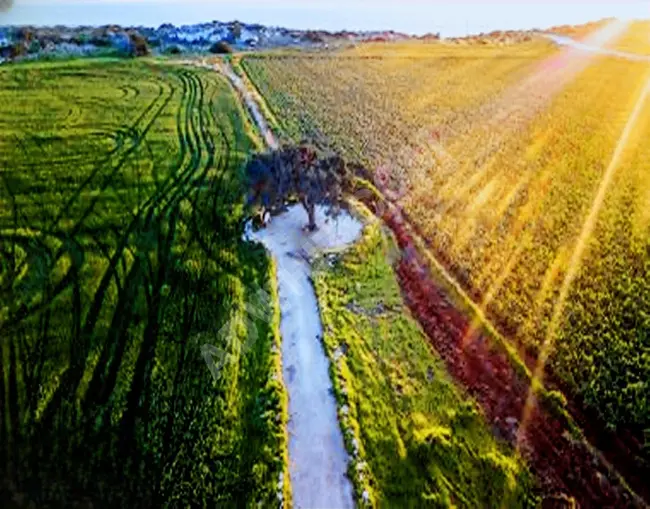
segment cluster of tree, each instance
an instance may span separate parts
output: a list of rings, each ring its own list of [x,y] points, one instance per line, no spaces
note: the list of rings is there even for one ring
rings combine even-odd
[[[165,53],[171,55],[178,55],[182,53],[182,49],[177,45],[173,45],[171,46],[170,46],[165,49]]]
[[[230,32],[232,36],[235,40],[241,38],[242,34],[242,26],[240,22],[238,21],[234,21],[230,26]]]
[[[133,57],[140,57],[150,55],[150,49],[147,39],[134,29],[126,31],[110,31],[91,35],[82,33],[71,38],[68,42],[78,46],[90,44],[100,48],[107,48],[112,47],[121,55]],[[57,33],[52,31],[45,33],[32,27],[19,27],[12,33],[11,44],[0,48],[0,57],[12,60],[38,53],[50,46],[59,44],[66,41]]]
[[[42,48],[39,42],[34,36],[33,31],[27,27],[20,27],[16,33],[15,37],[15,41],[12,45],[5,48],[2,55],[3,57],[12,59],[36,52]]]
[[[322,43],[326,42],[324,35],[324,32],[312,31],[308,31],[305,33],[305,37],[309,42],[316,43]]]
[[[343,158],[337,154],[321,150],[310,144],[305,143],[298,145],[290,145],[255,155],[249,161],[246,168],[249,187],[248,204],[262,206],[262,213],[283,208],[287,200],[297,199],[306,210],[308,217],[308,228],[312,230],[316,229],[315,208],[318,204],[326,206],[330,215],[336,215],[343,206],[345,192],[350,189],[353,171]]]

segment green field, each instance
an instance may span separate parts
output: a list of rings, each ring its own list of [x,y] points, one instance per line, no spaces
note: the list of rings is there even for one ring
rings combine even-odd
[[[357,442],[360,451],[351,468],[358,493],[367,490],[377,507],[510,507],[534,507],[533,480],[523,460],[509,447],[495,438],[473,400],[453,383],[439,357],[429,346],[425,335],[404,306],[390,258],[395,248],[376,223],[367,227],[363,239],[351,250],[333,261],[325,258],[316,271],[315,282],[325,329],[324,343],[333,364],[333,379],[339,404],[348,411],[341,414],[349,449],[354,451],[353,440]]]
[[[617,58],[578,56],[538,40],[509,46],[406,43],[400,44],[370,44],[322,56],[269,54],[244,57],[242,65],[290,139],[315,138],[365,165],[375,176],[375,183],[401,205],[439,260],[505,336],[527,353],[532,370],[553,375],[567,394],[604,428],[633,434],[647,466],[650,425],[650,319],[648,314],[650,294],[650,208],[647,165],[648,101],[642,94],[648,82],[647,64]],[[647,25],[633,23],[613,47],[629,49],[647,36]]]
[[[283,389],[275,374],[279,364],[270,347],[278,340],[275,321],[247,318],[244,303],[259,287],[270,289],[272,268],[263,252],[240,241],[243,213],[242,160],[255,145],[244,114],[228,84],[214,73],[144,61],[92,61],[17,65],[0,69],[0,436],[0,496],[24,501],[25,507],[71,506],[76,502],[101,507],[221,507],[270,506],[277,500],[278,480],[285,459]],[[217,381],[212,377],[200,350],[209,343],[231,354]],[[219,332],[225,325],[233,334],[227,342]],[[249,349],[241,346],[249,337],[258,338]]]

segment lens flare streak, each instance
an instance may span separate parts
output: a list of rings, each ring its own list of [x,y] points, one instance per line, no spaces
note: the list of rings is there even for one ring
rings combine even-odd
[[[632,133],[650,93],[650,77],[646,83],[622,132],[610,162],[604,174],[588,215],[578,238],[569,263],[552,316],[545,339],[542,345],[525,405],[518,437],[518,447],[523,438],[534,406],[534,392],[533,387],[542,380],[545,366],[552,351],[562,319],[566,302],[574,281],[579,273],[583,259],[609,188]]]

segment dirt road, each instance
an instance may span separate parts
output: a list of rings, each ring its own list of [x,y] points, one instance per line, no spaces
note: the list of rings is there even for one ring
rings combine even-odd
[[[314,509],[326,508],[339,509],[354,507],[352,485],[347,476],[348,458],[337,416],[336,403],[329,374],[329,363],[321,343],[322,328],[317,300],[311,281],[311,268],[306,259],[317,250],[340,247],[351,244],[360,234],[363,225],[345,213],[336,220],[326,218],[322,208],[317,209],[317,222],[319,229],[313,233],[304,233],[303,228],[307,220],[306,212],[299,206],[293,206],[288,211],[274,218],[267,227],[248,236],[263,243],[276,259],[281,313],[282,356],[284,381],[289,395],[289,445],[290,475],[295,508]]]
[[[643,61],[650,62],[650,56],[646,55],[632,53],[611,49],[593,44],[577,41],[569,37],[555,34],[544,34],[544,36],[559,45],[574,48],[574,49],[588,53],[594,53],[607,56],[611,56],[633,61]]]
[[[362,225],[346,213],[340,215],[336,221],[326,218],[323,208],[317,208],[316,218],[319,229],[312,233],[305,233],[303,229],[308,217],[301,207],[295,206],[273,220],[264,229],[249,234],[249,238],[262,242],[276,259],[281,315],[283,376],[289,397],[289,469],[294,506],[298,509],[346,509],[354,507],[353,487],[346,473],[349,461],[337,415],[337,409],[329,373],[329,363],[321,342],[323,332],[317,300],[311,281],[311,268],[306,258],[317,250],[341,247],[351,244],[360,234]],[[257,101],[242,79],[232,69],[228,63],[207,66],[226,76],[237,91],[269,148],[278,148],[278,142],[259,108]]]
[[[271,148],[278,148],[278,142],[267,122],[265,117],[261,112],[257,101],[241,77],[236,74],[228,63],[225,60],[221,65],[215,66],[215,70],[219,71],[227,77],[233,86],[238,92],[242,100],[252,117],[257,127],[264,139],[267,146]]]

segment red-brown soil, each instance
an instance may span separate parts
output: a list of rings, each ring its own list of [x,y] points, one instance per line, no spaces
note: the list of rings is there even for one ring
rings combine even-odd
[[[644,459],[643,444],[643,430],[633,430],[620,426],[615,432],[607,430],[606,423],[594,410],[587,407],[573,394],[571,390],[556,374],[549,364],[545,365],[544,382],[547,389],[561,391],[567,398],[567,410],[580,427],[588,441],[601,452],[626,480],[629,485],[646,501],[650,501],[650,483],[646,480],[650,479],[650,463]],[[492,316],[492,323],[511,340],[511,345],[516,348],[520,358],[532,373],[537,368],[538,352],[517,343],[516,331],[505,321]],[[400,210],[401,220],[431,248],[420,228],[408,216],[405,212]],[[447,258],[440,252],[435,252],[436,259],[452,274],[456,273],[453,262]],[[483,296],[475,289],[465,288],[473,302],[481,302]]]
[[[572,497],[580,507],[646,507],[643,501],[628,491],[611,472],[599,455],[593,453],[584,441],[572,438],[565,420],[534,399],[526,426],[520,427],[530,385],[528,378],[516,370],[505,352],[494,344],[494,339],[480,332],[466,337],[472,321],[453,305],[443,290],[432,280],[427,264],[415,246],[404,216],[395,206],[378,206],[374,199],[365,199],[366,204],[381,217],[394,234],[402,254],[396,268],[400,284],[406,303],[429,337],[431,344],[442,357],[450,374],[475,398],[495,433],[514,445],[518,444],[531,469],[538,479],[544,507],[569,507],[567,496]],[[616,468],[625,461],[625,455],[616,458]]]

